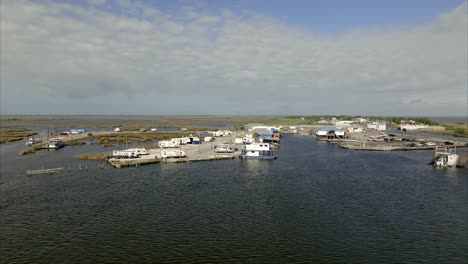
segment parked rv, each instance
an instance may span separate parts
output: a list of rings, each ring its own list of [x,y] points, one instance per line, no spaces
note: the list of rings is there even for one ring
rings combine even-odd
[[[147,155],[149,154],[145,148],[128,148],[130,149],[125,150],[133,153],[137,153],[139,155]]]
[[[112,154],[112,157],[115,158],[138,158],[139,156],[139,154],[128,150],[114,150]]]
[[[184,151],[178,148],[172,148],[170,149],[165,149],[161,150],[161,158],[178,158],[185,157],[186,155]]]
[[[232,153],[236,150],[235,149],[228,145],[219,145],[221,146],[216,146],[214,147],[214,151],[217,153]]]

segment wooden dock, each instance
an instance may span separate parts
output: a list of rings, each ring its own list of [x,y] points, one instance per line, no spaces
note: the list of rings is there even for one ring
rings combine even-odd
[[[114,168],[131,167],[137,167],[142,165],[159,163],[162,161],[156,157],[152,158],[148,157],[149,158],[144,157],[146,158],[142,158],[122,159],[112,158],[107,160],[109,164],[113,166]]]
[[[44,169],[30,170],[26,171],[26,173],[29,177],[31,175],[46,174],[52,174],[61,172],[65,169],[61,168],[53,168],[49,169]]]

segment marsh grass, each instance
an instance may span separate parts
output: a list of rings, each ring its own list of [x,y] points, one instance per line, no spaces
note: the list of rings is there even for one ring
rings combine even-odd
[[[443,130],[422,129],[421,130],[421,131],[429,133],[445,135],[448,135],[456,137],[464,138],[468,138],[468,124],[466,123],[441,123],[440,125],[446,128]]]
[[[38,150],[42,149],[42,143],[37,143],[39,144],[36,144],[27,148],[20,153],[20,155],[26,155],[33,154]]]
[[[38,134],[36,133],[31,131],[30,129],[18,127],[8,126],[4,126],[6,127],[0,127],[0,144],[3,143],[17,141],[21,140],[26,137],[32,136]]]

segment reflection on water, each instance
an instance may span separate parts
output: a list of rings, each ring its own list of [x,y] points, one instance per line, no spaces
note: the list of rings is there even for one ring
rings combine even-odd
[[[0,146],[0,171],[2,176],[0,210],[1,225],[0,254],[4,263],[82,263],[117,262],[140,263],[144,262],[167,263],[205,262],[270,263],[407,263],[411,262],[432,263],[463,263],[467,260],[468,209],[466,205],[468,180],[466,169],[440,169],[427,165],[433,151],[389,152],[348,151],[331,144],[316,142],[313,137],[284,136],[277,160],[230,160],[176,164],[159,164],[123,169],[97,169],[95,161],[78,161],[73,157],[77,154],[104,150],[98,145],[88,145],[81,147],[67,147],[55,152],[42,151],[30,156],[21,157],[16,155],[24,145],[20,141]],[[26,177],[24,171],[42,167],[70,166],[74,170],[61,174]],[[88,170],[77,170],[79,165],[88,166]]]

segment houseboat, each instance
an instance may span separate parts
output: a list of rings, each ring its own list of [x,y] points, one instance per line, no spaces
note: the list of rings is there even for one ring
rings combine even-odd
[[[240,158],[245,159],[276,159],[276,156],[275,156],[270,143],[250,143],[252,144],[245,145],[242,150],[242,152],[240,156]]]

